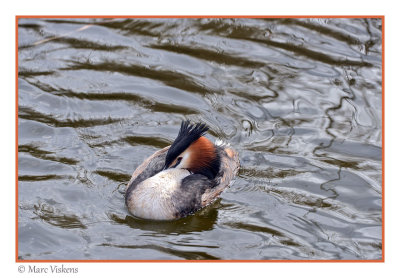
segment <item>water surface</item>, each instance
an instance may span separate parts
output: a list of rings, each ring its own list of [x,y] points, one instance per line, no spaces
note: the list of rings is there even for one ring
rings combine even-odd
[[[182,19],[162,18],[140,19],[37,19],[21,18],[18,22],[18,256],[20,260],[84,259],[152,260],[275,259],[303,260],[328,259],[382,259],[382,19],[227,19]],[[241,169],[235,183],[212,205],[187,218],[171,222],[158,222],[136,219],[130,215],[124,205],[123,190],[133,171],[147,156],[171,143],[177,135],[181,120],[203,121],[210,126],[209,139],[222,138],[240,153]]]

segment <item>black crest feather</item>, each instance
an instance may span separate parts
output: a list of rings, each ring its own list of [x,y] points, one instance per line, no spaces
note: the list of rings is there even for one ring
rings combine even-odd
[[[165,166],[167,166],[173,162],[178,155],[188,148],[191,144],[202,136],[207,132],[209,128],[204,123],[191,124],[190,121],[183,121],[181,124],[180,130],[177,137],[169,149],[166,157]]]

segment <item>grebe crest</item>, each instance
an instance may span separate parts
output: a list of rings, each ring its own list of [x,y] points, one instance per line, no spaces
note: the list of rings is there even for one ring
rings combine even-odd
[[[169,149],[165,161],[164,169],[173,168],[180,168],[189,170],[192,174],[201,174],[205,176],[209,179],[215,178],[220,168],[220,158],[214,144],[210,140],[203,136],[209,129],[205,124],[198,123],[193,125],[188,121],[182,122],[180,130],[177,137]]]

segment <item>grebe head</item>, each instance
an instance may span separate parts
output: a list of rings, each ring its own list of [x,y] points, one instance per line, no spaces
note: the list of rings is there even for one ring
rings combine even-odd
[[[220,165],[220,158],[213,143],[203,136],[209,129],[205,124],[196,123],[198,124],[193,125],[188,121],[183,121],[177,137],[169,149],[166,157],[164,169],[173,168],[181,168],[186,169],[194,173],[202,174],[211,179],[215,178],[215,177],[219,171]]]

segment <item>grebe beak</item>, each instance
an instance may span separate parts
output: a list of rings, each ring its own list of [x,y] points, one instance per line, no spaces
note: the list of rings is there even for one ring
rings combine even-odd
[[[173,164],[169,165],[165,164],[163,169],[161,170],[165,170],[171,168],[175,168],[181,163],[182,159],[182,157],[178,157],[175,164],[171,165]]]

